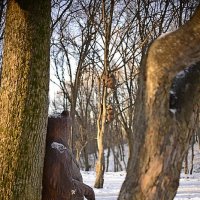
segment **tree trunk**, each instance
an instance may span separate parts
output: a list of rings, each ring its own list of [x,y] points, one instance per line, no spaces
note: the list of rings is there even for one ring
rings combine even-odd
[[[103,188],[104,180],[105,163],[104,152],[104,138],[106,122],[106,100],[107,92],[105,87],[103,90],[103,96],[102,98],[103,104],[102,106],[100,102],[99,108],[99,112],[98,125],[97,141],[98,149],[98,159],[96,165],[96,178],[94,186],[96,188]]]
[[[83,153],[84,161],[85,171],[89,171],[91,167],[91,165],[89,163],[88,150],[87,143],[86,145],[83,149]]]
[[[194,105],[198,102],[199,98],[200,82],[200,62],[200,48],[199,44],[200,40],[200,27],[199,23],[200,17],[200,6],[191,20],[178,30],[155,40],[152,44],[143,63],[140,75],[139,85],[139,89],[136,101],[136,108],[134,122],[133,143],[127,169],[127,175],[120,192],[119,199],[128,200],[170,200],[174,198],[178,187],[181,168],[183,159],[188,149],[191,136],[189,129],[193,126],[191,118],[192,118]],[[170,103],[169,98],[172,82],[177,73],[194,63],[198,63],[189,70],[187,80],[185,86],[184,94],[181,98],[181,110],[170,109],[169,105]]]
[[[195,139],[195,135],[193,131],[192,141],[191,146],[191,163],[190,174],[191,176],[193,172],[194,162],[193,164],[194,158],[194,151]]]
[[[106,163],[106,171],[107,173],[109,168],[109,164],[110,152],[110,147],[108,147],[107,150]]]
[[[188,150],[187,152],[184,159],[184,173],[187,174],[189,173],[188,162],[188,152],[189,154]]]
[[[0,93],[0,183],[0,199],[9,200],[37,200],[41,199],[43,163],[45,146],[46,128],[48,112],[49,66],[50,34],[50,6],[51,1],[47,0],[42,1],[38,0],[31,0],[27,2],[26,0],[8,0],[4,46],[2,81]]]
[[[105,163],[104,153],[102,145],[97,145],[99,146],[98,157],[98,159],[96,165],[96,177],[94,187],[97,188],[103,188],[104,180]],[[102,142],[99,140],[98,143],[100,143],[101,142],[101,143],[102,144]]]
[[[109,69],[110,64],[109,57],[109,49],[111,37],[111,32],[112,20],[115,2],[116,1],[112,0],[108,3],[104,0],[102,2],[102,14],[104,29],[104,37],[105,41],[104,48],[104,70],[102,74],[102,79],[103,83],[102,88],[102,97],[100,97],[99,108],[99,110],[98,125],[97,141],[98,147],[98,160],[96,166],[96,178],[94,187],[97,188],[103,188],[104,178],[105,165],[104,150],[104,138],[106,126],[107,114],[107,110],[106,112],[107,105],[106,103],[108,94],[107,89],[106,83],[106,79],[103,80],[103,76],[108,78],[109,72],[110,67]],[[107,3],[109,4],[109,11],[106,9]],[[100,89],[101,81],[100,79],[99,86],[99,92],[100,94]]]

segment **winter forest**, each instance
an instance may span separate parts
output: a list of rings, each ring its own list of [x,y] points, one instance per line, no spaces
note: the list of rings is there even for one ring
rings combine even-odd
[[[0,0],[0,200],[108,200],[167,200],[200,199],[200,112],[200,4],[198,0],[13,0]]]

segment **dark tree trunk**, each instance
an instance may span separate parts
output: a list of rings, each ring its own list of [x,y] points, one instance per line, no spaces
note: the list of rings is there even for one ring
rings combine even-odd
[[[89,171],[91,167],[91,165],[89,163],[88,150],[87,144],[83,149],[84,163],[85,167],[85,171]]]
[[[184,159],[184,173],[187,174],[189,173],[188,162],[188,150],[187,152]]]
[[[195,134],[193,133],[192,141],[191,146],[191,162],[190,175],[193,173],[194,161],[193,163],[194,159],[194,150],[195,138]]]
[[[198,63],[200,60],[200,26],[199,22],[200,18],[200,6],[191,20],[178,30],[155,40],[151,46],[143,63],[140,75],[138,95],[136,101],[136,108],[134,121],[133,144],[130,150],[130,157],[129,159],[126,178],[122,186],[119,197],[120,200],[170,200],[174,198],[179,184],[179,178],[183,160],[189,146],[189,142],[192,136],[189,129],[194,126],[192,122],[193,108],[198,101],[200,96],[200,63]],[[183,94],[181,93],[180,109],[170,108],[170,92],[173,81],[177,73],[196,62],[197,64],[188,69],[186,80],[187,83]]]

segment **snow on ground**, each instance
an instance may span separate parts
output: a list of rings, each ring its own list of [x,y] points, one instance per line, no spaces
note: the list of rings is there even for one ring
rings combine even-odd
[[[200,155],[199,150],[197,145],[195,145],[194,169],[194,173],[191,175],[186,175],[183,173],[181,174],[180,183],[177,193],[177,194],[174,200],[200,200]],[[117,200],[118,194],[120,190],[122,184],[125,178],[126,172],[124,171],[120,171],[122,172],[105,172],[104,179],[104,188],[102,189],[98,189],[94,188],[94,191],[96,196],[96,200]],[[93,187],[95,180],[96,175],[94,171],[84,172],[86,171],[81,171],[83,178],[84,183],[88,184],[89,186]]]
[[[123,170],[123,172],[106,172],[104,176],[104,188],[102,189],[98,189],[94,188],[95,196],[96,196],[96,200],[116,200],[118,196],[119,191],[122,183],[124,181],[125,175],[126,174]],[[95,179],[95,172],[82,172],[83,178],[84,183],[88,184],[89,186],[93,187]]]
[[[125,178],[125,171],[121,171],[123,172],[106,172],[104,178],[105,178],[104,187],[103,189],[98,189],[94,188],[94,191],[96,196],[96,200],[117,200],[118,194],[120,190],[121,185],[123,182]],[[175,200],[200,200],[200,174],[194,173],[196,174],[190,175],[185,175],[183,174],[181,175],[180,184]],[[93,187],[95,179],[95,172],[91,171],[90,172],[86,172],[82,171],[83,178],[84,182],[92,187]]]

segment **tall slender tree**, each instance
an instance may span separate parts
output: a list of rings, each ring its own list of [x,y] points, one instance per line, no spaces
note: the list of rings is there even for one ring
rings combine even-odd
[[[48,112],[48,99],[49,77],[50,27],[50,20],[51,0],[9,0],[7,9],[5,33],[4,44],[3,63],[2,80],[0,92],[0,182],[0,199],[9,200],[37,200],[41,199],[42,175],[46,131],[46,127]]]
[[[115,0],[111,0],[109,4],[104,0],[102,2],[102,16],[103,20],[104,40],[104,54],[103,71],[101,79],[99,79],[99,95],[100,97],[100,92],[102,89],[102,95],[100,98],[98,107],[99,111],[97,122],[97,135],[98,155],[98,159],[96,163],[96,178],[94,186],[96,188],[103,188],[104,180],[105,163],[104,152],[104,137],[106,129],[107,109],[107,103],[108,93],[106,85],[106,81],[108,81],[103,77],[108,77],[109,75],[110,66],[109,57],[109,50],[111,38],[111,30],[113,14],[115,4]]]

